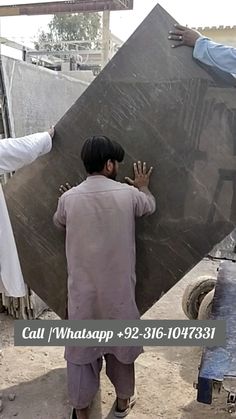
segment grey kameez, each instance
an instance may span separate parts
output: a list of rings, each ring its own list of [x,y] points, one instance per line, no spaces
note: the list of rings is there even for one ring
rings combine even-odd
[[[146,194],[131,186],[114,181],[101,175],[90,176],[78,186],[63,194],[59,201],[57,210],[54,216],[55,225],[66,227],[66,252],[68,268],[68,318],[72,320],[97,319],[139,319],[140,316],[135,301],[135,286],[136,282],[135,267],[135,217],[151,214],[155,211],[155,199],[150,193]],[[87,364],[99,358],[106,353],[114,354],[118,360],[125,364],[133,363],[143,349],[139,347],[114,347],[98,348],[67,347],[65,354],[67,361],[76,364]]]

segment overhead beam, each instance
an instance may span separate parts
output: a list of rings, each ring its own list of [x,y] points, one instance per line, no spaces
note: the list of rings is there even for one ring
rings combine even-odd
[[[31,15],[40,15],[53,14],[68,13],[91,12],[96,12],[108,10],[111,11],[125,10],[129,10],[133,9],[133,0],[71,0],[69,1],[56,1],[41,3],[34,3],[14,5],[10,5],[0,6],[0,17],[12,16]]]
[[[102,50],[70,50],[67,49],[63,50],[55,51],[39,50],[28,50],[27,53],[28,56],[33,56],[37,57],[42,56],[46,56],[44,55],[51,56],[49,55],[55,56],[71,55],[76,55],[74,54],[81,55],[97,55],[102,53]]]

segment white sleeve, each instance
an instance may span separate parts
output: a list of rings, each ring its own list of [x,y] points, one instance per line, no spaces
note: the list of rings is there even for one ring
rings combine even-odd
[[[200,61],[210,66],[216,67],[223,71],[233,74],[236,74],[236,48],[231,47],[216,43],[207,38],[201,37],[197,39],[193,52],[193,56]]]
[[[44,155],[50,151],[52,147],[52,140],[50,135],[47,131],[42,133],[38,133],[19,138],[9,138],[0,140],[0,175],[6,173],[12,172],[17,170],[26,165],[31,163],[40,156]]]

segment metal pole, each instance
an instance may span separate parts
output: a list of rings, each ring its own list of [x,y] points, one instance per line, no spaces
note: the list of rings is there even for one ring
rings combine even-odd
[[[23,47],[22,50],[22,59],[23,61],[27,61],[27,52],[25,47]]]
[[[110,11],[108,10],[103,12],[103,21],[102,40],[102,47],[103,51],[102,58],[102,68],[104,68],[106,64],[107,64],[109,59],[110,39]]]

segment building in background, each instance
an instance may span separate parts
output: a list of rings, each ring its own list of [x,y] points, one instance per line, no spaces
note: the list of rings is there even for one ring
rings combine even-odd
[[[84,73],[90,71],[94,77],[102,70],[104,64],[103,59],[103,54],[102,41],[97,49],[88,49],[86,44],[90,42],[78,40],[76,41],[65,41],[61,42],[62,49],[59,51],[33,50],[27,49],[25,51],[25,61],[54,70],[61,71],[66,74],[79,78],[82,76],[81,71]],[[123,41],[118,38],[109,31],[108,52],[107,61],[110,61],[123,44]]]
[[[220,25],[222,26],[203,27],[199,27],[195,28],[194,29],[198,30],[201,34],[209,38],[218,43],[219,43],[231,46],[236,47],[236,25],[232,26],[224,26]]]

